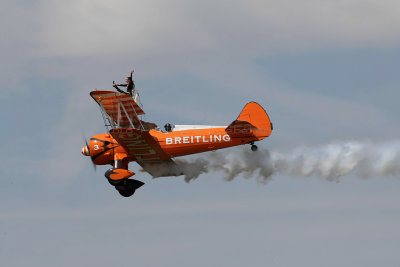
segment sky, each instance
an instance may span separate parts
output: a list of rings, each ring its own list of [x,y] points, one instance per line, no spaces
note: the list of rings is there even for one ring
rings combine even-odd
[[[0,266],[7,266],[219,266],[399,266],[400,225],[400,179],[399,120],[400,76],[396,75],[400,65],[400,2],[391,0],[357,0],[335,1],[321,0],[245,1],[115,0],[48,1],[4,0],[0,2],[0,72],[2,137],[0,175]],[[181,177],[152,179],[150,175],[140,172],[138,164],[130,163],[130,169],[138,174],[133,177],[146,183],[130,198],[122,198],[107,182],[103,174],[110,166],[98,166],[95,172],[89,159],[79,154],[85,139],[105,131],[99,108],[88,94],[93,89],[112,90],[112,81],[122,82],[132,68],[147,120],[156,123],[226,125],[234,121],[247,101],[257,101],[266,109],[274,125],[273,135],[257,144],[260,150],[291,156],[299,148],[306,152],[344,142],[358,142],[379,154],[377,161],[389,156],[392,166],[389,172],[352,172],[330,180],[318,171],[305,176],[294,172],[276,172],[266,183],[260,182],[260,174],[241,174],[231,181],[226,181],[224,171],[209,172],[188,183]],[[250,146],[221,150],[222,155],[241,155]],[[383,146],[389,151],[380,155]]]

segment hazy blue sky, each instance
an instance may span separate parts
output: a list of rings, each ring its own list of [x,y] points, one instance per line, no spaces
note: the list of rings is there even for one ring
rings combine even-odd
[[[336,266],[400,266],[400,214],[399,173],[389,176],[364,179],[352,174],[333,182],[317,176],[305,178],[277,173],[266,185],[257,182],[257,177],[247,178],[240,176],[230,182],[224,181],[224,172],[207,173],[188,184],[180,177],[153,179],[133,163],[129,167],[137,173],[136,178],[147,183],[130,198],[122,198],[106,181],[104,173],[108,166],[100,166],[95,173],[89,160],[80,154],[84,137],[105,132],[98,106],[88,95],[92,89],[111,89],[113,79],[119,82],[134,68],[136,85],[140,92],[147,120],[159,123],[228,125],[249,101],[257,101],[268,111],[275,128],[270,138],[258,143],[261,149],[287,151],[300,146],[314,147],[344,141],[367,142],[372,145],[399,140],[400,56],[400,3],[391,0],[303,1],[206,1],[129,1],[125,0],[107,1],[74,0],[70,1],[4,1],[0,2],[0,59],[2,140],[0,176],[0,266]],[[249,146],[225,150],[236,154]],[[394,150],[397,161],[400,165],[400,151]]]

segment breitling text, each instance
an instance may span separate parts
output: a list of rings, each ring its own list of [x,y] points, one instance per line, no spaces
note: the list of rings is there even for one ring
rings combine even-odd
[[[228,142],[231,140],[229,135],[208,135],[206,136],[194,136],[174,137],[170,137],[166,138],[166,145],[179,144],[186,144],[201,143],[220,142],[225,141],[223,142]]]

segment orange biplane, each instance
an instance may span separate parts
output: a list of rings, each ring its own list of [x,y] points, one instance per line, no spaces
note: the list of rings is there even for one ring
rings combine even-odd
[[[140,116],[145,114],[141,107],[137,104],[137,95],[133,98],[128,95],[112,91],[93,91],[89,94],[99,104],[108,133],[93,136],[90,140],[82,149],[82,155],[90,156],[94,165],[105,165],[109,164],[114,166],[104,173],[110,184],[114,186],[123,197],[130,197],[144,182],[128,178],[136,174],[128,169],[129,162],[136,161],[143,169],[154,177],[171,176],[178,176],[184,174],[173,160],[174,157],[182,156],[246,144],[250,144],[252,150],[256,152],[257,146],[253,143],[270,136],[273,127],[265,110],[258,103],[250,102],[244,107],[238,118],[228,126],[177,125],[165,124],[165,131],[161,131],[156,124],[143,121]]]

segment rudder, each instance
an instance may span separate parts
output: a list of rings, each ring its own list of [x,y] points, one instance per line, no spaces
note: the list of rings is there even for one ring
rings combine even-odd
[[[272,124],[267,113],[262,106],[255,102],[249,102],[243,109],[236,120],[229,125],[226,129],[227,131],[238,135],[246,133],[250,133],[256,137],[260,140],[270,136],[273,128]]]

